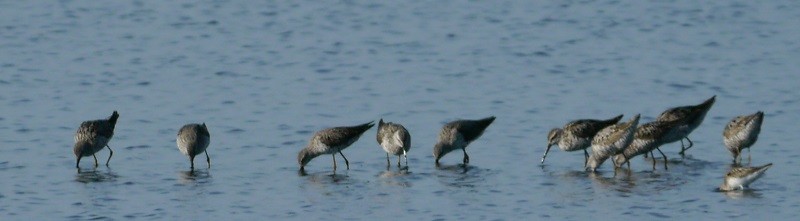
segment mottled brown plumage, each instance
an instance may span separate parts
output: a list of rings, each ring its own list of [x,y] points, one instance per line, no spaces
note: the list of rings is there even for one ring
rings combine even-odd
[[[572,121],[568,123],[563,128],[553,128],[548,134],[548,144],[545,152],[542,158],[541,163],[543,164],[551,147],[557,144],[560,150],[569,152],[572,151],[583,150],[585,158],[585,166],[589,157],[587,149],[591,144],[592,138],[602,129],[608,126],[616,124],[624,115],[619,115],[613,118],[605,120],[583,119]]]
[[[693,142],[687,136],[700,125],[708,112],[715,102],[715,96],[712,97],[697,105],[681,106],[668,109],[659,115],[656,119],[656,121],[674,122],[679,122],[679,126],[674,131],[680,136],[676,141],[681,141],[682,145],[679,154],[684,155],[685,151],[693,146]],[[682,139],[686,139],[689,143],[689,145],[685,147],[683,144]],[[666,143],[670,143],[675,141],[665,140]]]
[[[437,144],[435,145],[433,154],[437,165],[439,164],[439,160],[446,154],[454,150],[461,149],[464,153],[463,163],[466,164],[469,162],[469,157],[466,152],[465,148],[473,141],[479,138],[487,127],[495,120],[495,116],[490,117],[478,120],[459,120],[447,123],[442,128],[439,134]]]
[[[756,167],[733,167],[730,171],[726,173],[723,184],[718,188],[722,191],[726,191],[741,190],[749,188],[749,185],[761,177],[772,165],[772,163],[768,163],[768,164]]]
[[[176,141],[177,146],[181,153],[189,157],[191,168],[193,171],[194,167],[193,159],[198,155],[205,152],[207,157],[208,168],[210,168],[210,158],[206,150],[210,142],[210,134],[205,123],[201,124],[188,124],[183,126],[179,131],[177,136]]]
[[[406,128],[401,125],[390,122],[385,122],[381,118],[378,127],[378,131],[376,137],[377,142],[379,143],[386,152],[387,166],[390,166],[389,154],[398,156],[398,166],[400,166],[400,157],[401,155],[405,157],[406,167],[408,164],[407,154],[411,146],[411,137]]]
[[[107,146],[110,152],[106,165],[107,167],[113,154],[113,150],[108,145],[108,143],[113,136],[116,123],[119,116],[118,112],[114,111],[108,119],[102,119],[82,122],[77,131],[74,137],[75,145],[74,143],[73,152],[77,158],[76,163],[76,168],[79,168],[79,163],[82,157],[87,156],[93,156],[95,161],[95,168],[98,164],[95,154]]]
[[[616,124],[609,126],[599,131],[592,140],[592,153],[588,160],[587,164],[585,166],[588,170],[595,171],[606,160],[610,157],[622,152],[625,147],[632,141],[634,133],[640,119],[640,115],[638,114],[628,121],[628,122]]]
[[[753,114],[738,116],[733,119],[728,123],[723,132],[723,139],[724,143],[733,156],[733,161],[737,162],[743,149],[747,148],[749,152],[751,146],[757,141],[763,120],[764,112],[759,111]]]
[[[315,133],[309,141],[307,146],[298,153],[298,162],[303,170],[306,164],[316,157],[325,154],[331,154],[333,158],[334,172],[336,168],[335,153],[339,153],[345,161],[348,170],[349,168],[349,162],[341,151],[357,141],[364,132],[371,128],[374,124],[371,122],[360,125],[347,127],[334,127],[321,130]]]
[[[616,165],[620,166],[625,163],[628,163],[628,168],[630,165],[628,161],[636,156],[649,153],[655,150],[661,152],[658,148],[667,141],[680,139],[680,134],[677,133],[675,128],[680,124],[676,121],[655,121],[640,125],[636,130],[633,140],[623,151],[621,154],[617,154],[614,158]],[[667,168],[667,158],[662,152],[662,156],[665,161],[665,168]],[[655,160],[653,160],[653,169],[655,169]]]

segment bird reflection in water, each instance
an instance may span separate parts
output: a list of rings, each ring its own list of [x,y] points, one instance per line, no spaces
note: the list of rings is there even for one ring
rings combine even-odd
[[[395,186],[407,187],[411,187],[411,182],[408,181],[408,177],[411,173],[408,166],[405,166],[393,171],[391,168],[387,168],[387,170],[381,172],[377,175],[383,183]]]
[[[348,176],[346,170],[344,174],[338,173],[332,172],[334,173],[321,172],[311,173],[307,173],[303,168],[298,171],[298,176],[307,177],[310,182],[315,183],[333,183],[337,184],[346,183],[348,180]]]
[[[209,171],[207,170],[191,170],[187,171],[180,171],[179,174],[179,178],[180,182],[184,184],[193,183],[206,183],[211,181],[211,176]]]
[[[472,188],[479,184],[483,183],[492,176],[497,174],[497,171],[481,168],[467,164],[459,164],[455,165],[441,165],[436,167],[437,169],[436,175],[440,182],[447,186],[455,187],[462,188],[460,187]]]
[[[86,183],[107,182],[111,182],[115,181],[118,176],[116,173],[112,172],[110,168],[106,168],[106,171],[99,171],[97,167],[90,169],[85,169],[77,168],[76,182]]]
[[[728,198],[735,199],[755,199],[762,198],[762,194],[757,191],[753,189],[749,189],[738,191],[721,191],[718,187],[714,190],[717,192],[721,192],[727,196]]]
[[[633,188],[636,187],[635,178],[634,180],[630,170],[623,168],[615,168],[613,176],[609,177],[604,177],[602,172],[587,172],[589,178],[596,184],[605,189],[613,190],[622,193],[631,193]]]
[[[444,165],[439,164],[441,165],[436,165],[436,169],[442,171],[447,171],[456,172],[460,173],[465,174],[472,168],[476,168],[473,166],[471,166],[467,164]]]

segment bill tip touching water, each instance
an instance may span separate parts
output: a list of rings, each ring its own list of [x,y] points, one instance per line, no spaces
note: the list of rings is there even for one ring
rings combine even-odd
[[[376,134],[376,139],[378,143],[386,153],[387,167],[391,164],[389,157],[390,154],[398,156],[397,166],[400,167],[400,156],[404,157],[405,159],[406,166],[408,166],[408,152],[411,146],[411,136],[407,129],[403,125],[391,122],[384,122],[381,117],[378,124],[378,130]]]
[[[359,139],[362,134],[374,126],[373,121],[370,122],[354,126],[345,126],[328,128],[318,131],[309,139],[308,143],[298,154],[298,162],[300,165],[300,170],[304,170],[306,165],[313,159],[320,155],[331,154],[333,161],[333,170],[335,171],[337,168],[336,158],[335,154],[338,152],[345,161],[346,167],[349,170],[349,162],[342,152],[343,150],[351,145]]]
[[[494,115],[486,118],[475,120],[458,120],[446,123],[441,129],[438,137],[437,142],[434,146],[433,155],[435,159],[435,164],[438,165],[441,158],[448,153],[456,150],[461,149],[463,153],[463,164],[469,164],[469,157],[466,151],[466,147],[472,142],[480,137],[488,126],[491,125],[496,118]]]
[[[543,164],[550,148],[555,145],[563,151],[574,151],[583,150],[585,155],[584,168],[589,171],[595,171],[610,157],[615,169],[627,163],[630,168],[629,159],[635,156],[659,151],[663,157],[666,170],[667,158],[658,146],[688,138],[688,134],[700,124],[717,96],[713,96],[700,104],[670,108],[658,117],[663,119],[639,125],[641,114],[635,115],[625,122],[620,122],[624,115],[619,115],[606,119],[582,119],[570,121],[561,128],[555,128],[549,131],[547,138],[547,148],[542,158]],[[359,125],[334,127],[322,129],[313,134],[305,147],[298,152],[297,159],[301,174],[305,174],[305,167],[316,157],[328,154],[332,156],[334,175],[337,169],[336,154],[340,155],[349,170],[349,162],[342,151],[355,143],[364,133],[375,125],[373,120]],[[480,138],[488,127],[496,120],[495,115],[480,119],[460,119],[445,123],[439,132],[433,151],[436,167],[440,166],[440,160],[448,153],[459,150],[463,152],[462,165],[466,166],[470,160],[466,148],[474,141]],[[83,122],[76,133],[73,151],[76,156],[76,167],[80,168],[80,159],[85,156],[93,156],[97,167],[95,153],[108,146],[109,152],[108,164],[113,153],[108,143],[113,136],[119,113],[114,110],[108,118]],[[742,149],[749,148],[757,139],[764,113],[758,110],[754,114],[738,116],[728,123],[723,133],[725,144],[734,156],[734,162],[739,156]],[[391,164],[390,155],[398,156],[397,163],[399,167],[403,156],[408,166],[408,154],[411,144],[411,135],[403,125],[385,121],[382,117],[377,124],[376,141],[386,153],[387,169]],[[176,142],[178,149],[189,158],[192,170],[194,170],[194,157],[205,152],[209,169],[210,159],[207,149],[211,137],[205,122],[184,125],[178,132]],[[726,174],[724,183],[718,188],[724,191],[747,188],[749,184],[761,177],[772,164],[757,167],[736,167]],[[681,153],[687,149],[682,146]],[[588,154],[590,146],[592,155]]]
[[[569,152],[581,150],[584,152],[584,167],[588,163],[589,155],[587,149],[591,146],[591,142],[594,136],[601,130],[608,126],[615,124],[621,120],[624,115],[621,114],[606,120],[586,119],[582,119],[571,121],[566,124],[561,128],[554,128],[549,131],[547,138],[547,146],[540,162],[543,164],[552,146],[556,145],[563,151]]]
[[[725,175],[723,183],[719,188],[720,191],[728,191],[743,190],[748,189],[750,184],[754,182],[763,176],[768,169],[774,164],[769,163],[761,166],[751,167],[734,165],[734,167],[728,172]]]
[[[585,169],[591,171],[595,171],[608,159],[617,154],[621,154],[624,150],[631,142],[640,118],[640,114],[637,114],[626,122],[614,124],[607,126],[598,132],[593,138],[591,142],[592,153],[585,165]],[[616,168],[618,164],[614,163],[614,168]]]
[[[210,159],[207,150],[207,148],[210,142],[210,134],[205,123],[201,124],[187,124],[180,128],[176,139],[177,147],[182,154],[189,157],[191,170],[194,170],[194,157],[202,153],[206,153],[208,168],[211,168]]]
[[[109,118],[105,119],[91,120],[82,122],[77,131],[74,137],[74,142],[73,152],[76,157],[76,168],[80,168],[80,161],[82,157],[93,156],[94,160],[94,166],[98,167],[98,162],[95,154],[107,146],[109,150],[109,156],[105,165],[108,166],[111,158],[113,155],[113,151],[108,144],[114,134],[115,126],[119,117],[118,113],[115,109]]]
[[[727,149],[733,157],[733,162],[736,163],[741,161],[741,151],[748,148],[748,154],[752,145],[754,145],[758,138],[763,120],[764,114],[762,111],[757,111],[756,113],[734,117],[725,127],[723,131],[723,141]],[[749,153],[747,158],[750,159]]]

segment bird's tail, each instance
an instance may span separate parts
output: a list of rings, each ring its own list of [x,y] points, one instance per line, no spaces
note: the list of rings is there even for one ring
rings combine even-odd
[[[486,128],[491,124],[493,123],[493,122],[496,118],[495,116],[491,116],[486,118],[478,120],[477,124],[478,123],[480,127],[481,128],[485,129]]]
[[[119,117],[119,115],[117,111],[115,110],[109,118],[109,121],[112,126],[116,124],[117,120]]]
[[[609,124],[607,125],[615,124],[619,122],[623,117],[625,115],[621,114],[617,116],[604,121],[605,122]]]
[[[697,106],[699,108],[697,109],[705,110],[710,109],[710,108],[715,102],[716,95],[713,96]]]
[[[359,129],[360,133],[364,133],[365,132],[374,126],[374,121],[370,121],[370,122],[355,126],[355,128]]]

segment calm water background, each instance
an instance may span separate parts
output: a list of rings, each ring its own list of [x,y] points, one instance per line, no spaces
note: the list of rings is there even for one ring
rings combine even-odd
[[[168,219],[210,220],[387,218],[428,220],[553,218],[570,220],[605,219],[794,219],[800,214],[797,124],[800,117],[798,69],[800,65],[800,3],[793,1],[747,1],[701,3],[682,1],[532,1],[425,1],[379,2],[346,1],[262,3],[229,1],[188,2],[184,1],[0,1],[0,216],[5,220]],[[690,137],[696,143],[685,158],[678,157],[678,142],[662,148],[671,159],[670,170],[650,170],[650,160],[634,159],[632,172],[615,174],[607,162],[596,175],[582,172],[583,153],[553,150],[544,167],[539,164],[549,129],[579,118],[604,118],[641,113],[646,123],[668,107],[698,103],[714,94],[719,97],[704,122]],[[385,153],[376,145],[374,128],[345,151],[352,168],[332,174],[330,157],[322,156],[309,163],[307,176],[299,176],[296,155],[314,131],[327,127],[358,124],[381,118],[406,125],[413,137],[408,170],[385,169]],[[776,164],[749,192],[730,194],[715,192],[732,159],[720,140],[723,127],[733,116],[764,110],[767,118],[752,153],[753,164]],[[122,114],[110,145],[116,151],[109,167],[92,168],[90,159],[84,160],[79,174],[73,166],[73,134],[81,121],[108,117],[114,109]],[[481,118],[491,115],[499,117],[481,138],[470,146],[471,165],[459,168],[461,153],[447,154],[440,169],[433,167],[432,147],[442,123],[459,118]],[[212,168],[188,174],[188,159],[177,151],[174,140],[179,127],[191,122],[205,122],[210,127]],[[103,150],[96,155],[104,162],[109,151]],[[203,169],[204,158],[195,163]]]

